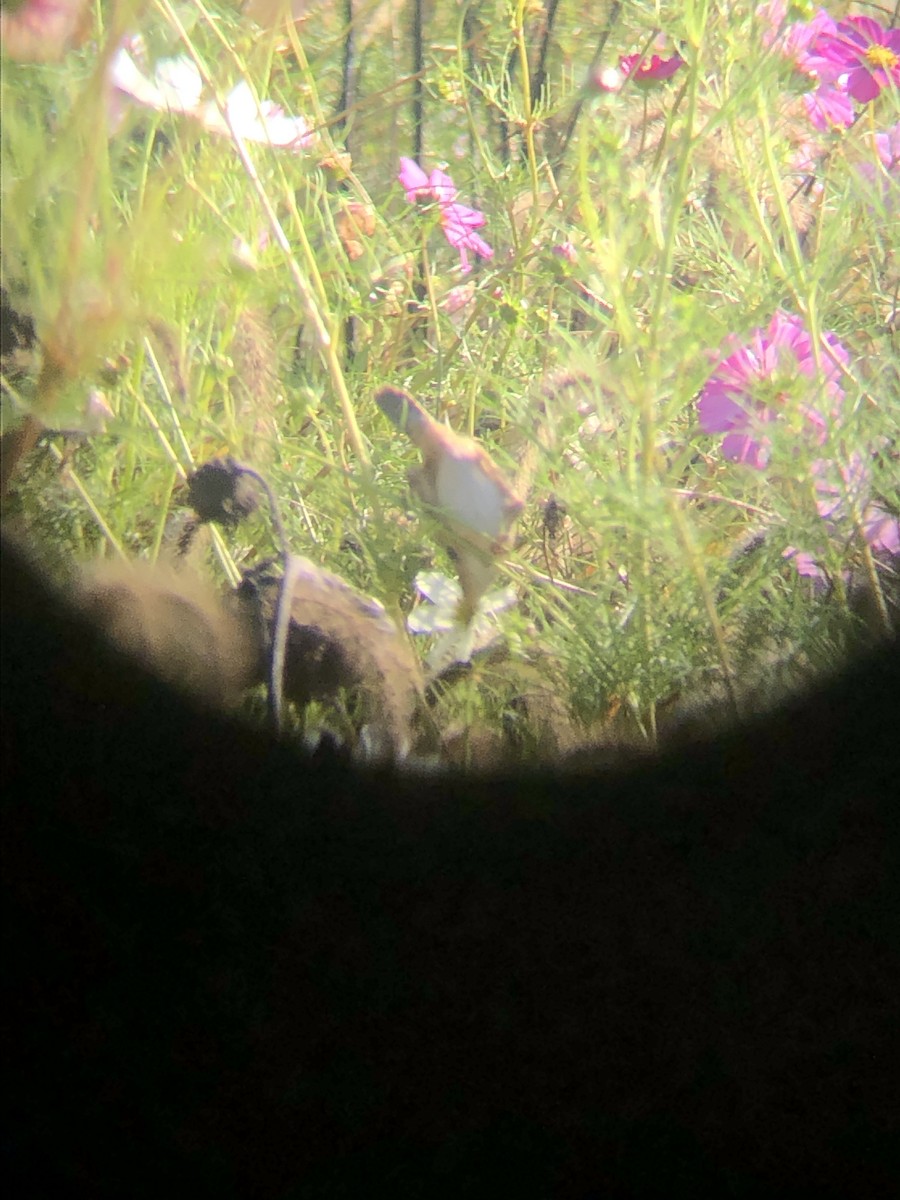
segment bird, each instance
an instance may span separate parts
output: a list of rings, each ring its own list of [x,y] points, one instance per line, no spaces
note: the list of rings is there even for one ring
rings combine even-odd
[[[410,471],[408,477],[411,489],[421,502],[434,513],[448,531],[462,590],[459,620],[467,625],[476,613],[478,602],[493,578],[498,557],[507,549],[512,526],[523,509],[523,501],[480,443],[473,438],[459,434],[432,418],[413,397],[398,387],[384,386],[375,395],[376,404],[394,425],[407,435],[424,456],[422,465]]]

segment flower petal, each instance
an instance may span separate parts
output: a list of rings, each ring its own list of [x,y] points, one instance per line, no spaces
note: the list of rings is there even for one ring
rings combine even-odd
[[[733,389],[729,388],[717,378],[708,382],[703,391],[698,402],[698,413],[702,430],[707,433],[727,432],[734,429],[746,427],[749,417],[746,407],[736,400]]]
[[[762,470],[769,464],[771,443],[768,439],[757,439],[747,434],[734,433],[726,435],[722,443],[722,452],[727,459],[749,466],[757,470]]]
[[[871,548],[877,553],[888,554],[892,556],[900,556],[900,519],[897,515],[889,513],[874,504],[866,512],[863,523],[864,535]]]
[[[881,86],[873,74],[863,67],[859,67],[850,71],[847,82],[847,90],[852,97],[861,103],[867,103],[877,98],[881,90]]]
[[[314,136],[304,118],[284,115],[282,108],[270,100],[263,100],[258,104],[247,81],[240,81],[229,94],[225,105],[228,117],[235,131],[245,140],[290,149],[304,149],[313,143]],[[214,132],[229,133],[228,123],[222,117],[215,105],[208,104],[201,117],[206,128]]]
[[[489,593],[483,597],[479,604],[479,611],[488,616],[492,616],[515,606],[518,599],[516,591],[513,587],[509,586],[502,589]]]
[[[457,190],[451,177],[445,172],[435,167],[428,179],[432,194],[441,205],[449,205],[456,199]]]
[[[821,86],[816,91],[803,95],[803,101],[812,126],[820,131],[826,131],[833,128],[850,127],[855,121],[855,111],[848,95],[839,89],[827,84]]]
[[[457,581],[437,571],[422,571],[415,576],[414,585],[419,593],[436,605],[457,605],[462,596],[462,591]]]
[[[163,103],[170,111],[187,113],[197,109],[203,88],[203,82],[198,69],[193,61],[186,56],[174,57],[158,61],[154,74],[154,80]]]
[[[458,624],[452,612],[448,613],[442,607],[426,604],[422,604],[413,609],[407,617],[407,627],[410,633],[415,634],[432,635],[440,633],[446,633],[454,629]]]
[[[425,198],[431,197],[432,192],[428,177],[422,169],[413,159],[406,157],[401,157],[398,179],[406,192],[407,200],[411,203],[415,203],[420,197]]]
[[[165,106],[160,92],[156,85],[141,72],[130,53],[125,48],[119,48],[111,59],[107,78],[112,87],[124,93],[142,105],[161,111]]]

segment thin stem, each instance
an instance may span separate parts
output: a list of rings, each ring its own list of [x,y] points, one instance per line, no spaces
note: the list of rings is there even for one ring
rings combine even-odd
[[[413,0],[412,11],[412,74],[413,85],[411,110],[413,130],[413,158],[420,163],[423,151],[424,137],[424,89],[423,85],[424,65],[423,19],[422,0]]]
[[[786,242],[794,274],[799,281],[804,292],[807,290],[806,264],[799,245],[795,223],[791,217],[782,182],[781,174],[775,161],[768,111],[762,99],[762,93],[757,93],[757,108],[760,124],[763,153],[778,211],[784,238]]]
[[[522,98],[525,123],[524,135],[526,156],[529,168],[534,202],[534,211],[532,219],[536,223],[539,219],[540,186],[534,136],[535,121],[534,120],[527,47],[524,27],[526,0],[517,0],[515,37],[521,74]]]
[[[546,79],[546,61],[560,0],[551,0],[547,6],[544,31],[540,44],[536,66],[532,76],[531,87],[531,103],[532,107],[536,106],[539,102]]]
[[[717,610],[714,596],[702,557],[697,549],[692,530],[679,503],[670,494],[668,506],[680,541],[697,584],[699,588],[716,645],[727,691],[736,717],[740,717],[740,708],[734,680],[734,675],[722,625]]]
[[[168,520],[168,509],[178,476],[178,472],[174,468],[170,471],[168,481],[165,491],[165,500],[160,506],[155,530],[148,557],[150,563],[155,564],[158,560]]]
[[[283,563],[286,565],[290,555],[290,547],[285,527],[281,516],[279,504],[272,488],[265,476],[246,464],[240,463],[240,472],[254,479],[263,489],[266,495],[270,510],[270,515],[275,531]]]
[[[878,576],[877,567],[871,547],[866,539],[862,530],[858,526],[857,535],[862,548],[862,556],[867,581],[871,595],[875,605],[882,632],[889,637],[892,633],[892,624],[883,590]]]
[[[348,150],[347,115],[352,101],[351,97],[355,89],[355,29],[353,0],[344,0],[343,15],[345,30],[341,68],[341,89],[337,111],[332,121],[334,128],[342,133],[344,145]]]
[[[188,477],[188,473],[165,434],[151,409],[138,389],[133,389],[132,393],[143,414],[154,431],[166,455],[180,480],[184,483]],[[215,526],[211,526],[211,535],[217,558],[232,586],[236,586],[240,581],[241,575],[219,531]],[[185,440],[184,447],[189,465],[193,467],[193,457]],[[177,429],[183,440],[180,423],[177,423]]]
[[[75,470],[72,466],[66,464],[62,452],[53,443],[49,443],[48,447],[51,454],[60,466],[65,466],[66,476],[85,505],[107,542],[114,551],[123,561],[127,561],[127,555]]]
[[[554,172],[559,177],[568,148],[577,126],[586,100],[590,94],[590,79],[601,61],[608,40],[621,14],[622,0],[616,0],[611,6],[608,19],[598,41],[588,73],[588,79],[572,109],[569,121],[562,139],[560,149],[554,160]]]
[[[149,339],[143,338],[145,352],[149,358],[156,380],[172,419],[185,461],[193,467],[194,463],[193,456],[185,436],[169,389]]]
[[[133,389],[133,395],[144,416],[156,435],[166,456],[178,474],[183,483],[188,479],[188,471],[182,463],[152,410],[138,389]]]
[[[762,517],[769,521],[773,520],[773,514],[767,510],[752,504],[710,492],[684,488],[670,488],[672,494],[694,500],[703,501],[709,500],[730,505]]]

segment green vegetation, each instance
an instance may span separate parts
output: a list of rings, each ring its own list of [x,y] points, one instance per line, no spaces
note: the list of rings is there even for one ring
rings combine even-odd
[[[815,128],[804,97],[814,86],[748,5],[465,2],[428,6],[418,47],[414,3],[309,4],[303,20],[265,27],[230,5],[160,0],[91,9],[82,42],[49,64],[4,59],[2,83],[2,276],[7,304],[36,327],[36,345],[4,346],[2,407],[6,432],[31,419],[37,442],[16,464],[3,511],[63,571],[99,556],[173,559],[186,506],[185,480],[198,465],[229,454],[261,473],[277,497],[290,548],[380,601],[400,624],[417,601],[418,572],[456,576],[442,524],[418,504],[406,477],[422,456],[374,403],[384,384],[408,390],[436,420],[477,439],[525,502],[490,588],[513,587],[517,601],[492,617],[503,636],[430,683],[431,719],[449,758],[559,754],[581,743],[620,737],[653,743],[677,705],[704,693],[725,713],[753,706],[757,692],[822,669],[897,622],[899,559],[890,552],[900,506],[897,167],[900,97],[885,44],[886,82],[872,101],[847,100],[854,122]],[[747,385],[766,461],[738,463],[697,402],[721,361],[781,314],[797,320],[807,356],[783,348]],[[280,548],[265,503],[243,522],[197,542],[196,567],[224,588]],[[491,254],[463,275],[446,198],[422,188],[412,204],[398,178],[403,156],[448,173]],[[263,117],[274,142],[284,133],[267,101],[298,123],[295,146],[266,145]],[[655,53],[685,60],[666,78],[640,78]],[[128,59],[145,83],[123,92],[121,46],[140,32]],[[244,80],[263,107],[229,107],[227,97]],[[632,52],[644,57],[632,75],[599,76]],[[424,662],[435,640],[416,634],[412,647]],[[799,6],[786,19],[808,23],[813,12]],[[328,706],[315,706],[309,720],[329,723]],[[791,550],[811,556],[803,575]]]

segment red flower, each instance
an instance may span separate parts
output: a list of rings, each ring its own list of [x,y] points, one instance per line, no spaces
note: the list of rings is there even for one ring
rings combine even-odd
[[[677,54],[668,59],[664,59],[654,53],[649,59],[638,54],[620,57],[619,64],[620,69],[626,78],[633,78],[636,85],[647,85],[668,79],[684,64],[683,58]]]
[[[620,57],[618,68],[608,67],[598,71],[593,76],[593,85],[600,91],[614,93],[619,91],[626,79],[632,78],[636,86],[647,87],[669,78],[684,64],[684,60],[677,54],[666,60],[655,54],[650,57],[634,54]]]

